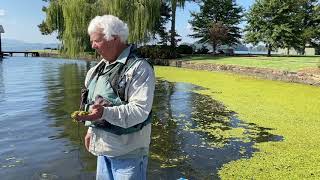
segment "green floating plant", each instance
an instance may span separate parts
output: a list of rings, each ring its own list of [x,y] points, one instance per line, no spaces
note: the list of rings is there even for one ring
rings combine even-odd
[[[320,88],[318,87],[299,84],[267,80],[235,74],[215,72],[199,71],[181,68],[167,67],[161,67],[155,66],[156,76],[172,82],[182,82],[191,83],[208,89],[200,93],[208,95],[224,104],[229,109],[237,113],[238,118],[248,124],[252,123],[258,126],[267,128],[268,132],[283,138],[280,142],[269,141],[261,143],[255,141],[254,146],[257,150],[250,158],[244,158],[224,164],[218,172],[221,179],[320,179],[320,128],[320,110]],[[201,127],[201,131],[223,137],[243,137],[243,139],[248,141],[256,136],[259,130],[252,129],[251,132],[246,132],[241,128],[228,130],[223,132],[214,128],[218,124],[213,124]],[[193,127],[186,127],[186,130],[192,130]],[[198,129],[193,129],[199,131],[199,126]]]

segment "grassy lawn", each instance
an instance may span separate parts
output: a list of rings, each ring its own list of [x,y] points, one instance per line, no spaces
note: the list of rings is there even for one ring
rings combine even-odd
[[[34,52],[45,53],[58,54],[60,53],[59,50],[58,50],[45,49],[41,50],[31,50]]]
[[[284,56],[274,57],[259,56],[255,57],[247,57],[239,56],[231,57],[221,56],[219,57],[207,55],[208,56],[193,56],[185,57],[182,59],[198,63],[211,63],[222,64],[235,65],[251,67],[269,68],[289,71],[293,71],[293,72],[306,68],[315,68],[320,65],[320,56],[296,56],[288,57]]]
[[[274,129],[269,132],[283,137],[283,141],[256,143],[254,145],[258,150],[250,159],[240,159],[226,164],[220,169],[219,174],[222,179],[320,179],[320,110],[320,88],[306,85],[266,80],[261,80],[250,77],[227,73],[210,72],[170,67],[155,67],[157,77],[161,77],[166,80],[174,82],[185,82],[208,88],[208,90],[200,91],[200,93],[206,94],[220,101],[230,109],[238,113],[238,117],[242,120],[249,123],[254,123],[260,126]],[[283,58],[289,61],[299,61],[295,58]],[[319,58],[301,58],[310,61]],[[235,60],[236,58],[229,58]],[[274,61],[280,61],[275,59]]]
[[[95,53],[93,52],[86,52],[78,53],[80,54],[76,57],[71,57],[63,53],[62,53],[58,50],[45,49],[43,50],[32,50],[33,52],[37,52],[45,54],[47,53],[57,58],[69,58],[73,59],[77,58],[80,59],[84,59],[95,60]]]

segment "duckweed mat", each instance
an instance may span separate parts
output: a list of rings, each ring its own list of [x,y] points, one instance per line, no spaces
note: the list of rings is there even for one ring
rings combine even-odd
[[[204,88],[194,91],[209,96],[221,103],[231,112],[237,112],[236,118],[242,120],[247,127],[251,124],[257,127],[268,128],[261,132],[272,134],[274,140],[270,141],[253,141],[252,147],[256,149],[250,157],[245,157],[229,161],[220,167],[217,175],[222,179],[302,179],[306,178],[311,179],[320,179],[320,110],[320,88],[306,85],[257,79],[250,77],[232,74],[190,70],[181,68],[167,67],[155,67],[156,71],[156,76],[171,82],[181,82],[190,83]],[[199,119],[197,127],[183,125],[187,130],[206,134],[211,139],[221,135],[220,131],[214,128],[216,124],[206,124],[202,126]],[[223,137],[243,137],[245,140],[247,135],[254,132],[247,133],[243,130],[238,130],[234,127],[231,134],[223,132]],[[223,144],[215,144],[211,144],[215,147],[223,147]]]

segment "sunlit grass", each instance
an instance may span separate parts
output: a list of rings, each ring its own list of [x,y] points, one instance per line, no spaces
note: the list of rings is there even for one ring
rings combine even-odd
[[[205,56],[196,56],[186,57],[182,59],[187,60],[197,63],[213,63],[220,64],[237,65],[241,66],[254,67],[267,68],[283,70],[288,71],[297,71],[306,68],[315,68],[320,62],[320,56],[296,56],[288,57],[284,56],[274,57],[259,56],[255,57],[254,56],[250,57],[234,56],[235,57],[221,56],[212,56],[209,55]]]
[[[55,54],[59,54],[60,53],[59,50],[45,49],[41,50],[30,50],[33,52],[46,53]]]
[[[252,77],[242,76],[233,74],[199,71],[169,67],[155,67],[157,76],[169,81],[178,82],[185,82],[192,83],[209,89],[202,92],[220,101],[230,109],[238,113],[239,118],[244,121],[250,123],[254,123],[260,126],[275,129],[270,132],[276,135],[283,136],[285,140],[278,142],[255,143],[255,147],[260,151],[254,153],[253,157],[248,159],[242,159],[225,164],[219,172],[221,179],[302,179],[311,178],[316,179],[320,178],[320,87],[298,84],[256,79]]]

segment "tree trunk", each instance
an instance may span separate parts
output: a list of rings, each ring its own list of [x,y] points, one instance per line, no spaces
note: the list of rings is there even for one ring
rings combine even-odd
[[[304,55],[305,55],[305,47],[306,49],[305,45],[306,44],[304,44],[301,50],[301,54]]]
[[[2,49],[1,36],[1,31],[0,33],[0,55],[2,53]]]
[[[268,44],[268,52],[267,56],[270,57],[271,56],[271,52],[272,48],[271,44]]]
[[[172,3],[171,5],[172,9],[172,13],[171,28],[171,40],[170,38],[171,46],[172,50],[175,56],[176,51],[175,53],[175,45],[176,47],[175,40],[175,25],[176,11],[176,7],[177,3],[176,0],[172,0],[171,3]]]
[[[1,32],[0,35],[0,61],[3,56],[2,49],[1,36]]]
[[[213,42],[212,45],[213,51],[213,55],[217,54],[216,53],[216,47],[217,47],[216,43]]]
[[[287,47],[287,55],[291,54],[290,53],[290,47]]]

